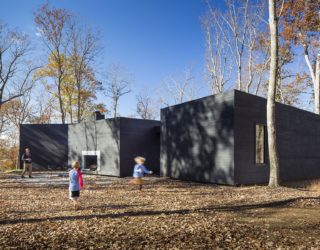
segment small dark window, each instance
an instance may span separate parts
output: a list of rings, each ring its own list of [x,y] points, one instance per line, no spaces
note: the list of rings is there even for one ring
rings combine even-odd
[[[84,158],[84,163],[85,169],[89,169],[89,170],[93,171],[97,170],[97,155],[85,155]]]
[[[265,164],[266,162],[266,126],[261,124],[256,124],[255,129],[255,160],[256,164]]]

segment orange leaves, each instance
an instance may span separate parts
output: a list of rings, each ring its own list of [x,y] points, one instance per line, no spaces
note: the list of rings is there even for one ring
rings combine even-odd
[[[301,44],[308,43],[311,38],[315,36],[319,37],[320,27],[320,20],[319,16],[320,6],[319,1],[307,0],[297,0],[293,1],[285,0],[283,7],[283,30],[282,34],[286,39],[291,40],[295,42],[295,44]]]

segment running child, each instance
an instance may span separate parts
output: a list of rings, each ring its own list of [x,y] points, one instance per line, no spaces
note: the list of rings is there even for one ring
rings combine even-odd
[[[134,167],[133,176],[134,177],[133,181],[130,182],[139,186],[139,189],[141,192],[143,183],[142,177],[143,178],[145,174],[152,174],[153,172],[147,169],[144,165],[144,164],[146,160],[144,157],[137,156],[139,157],[135,157],[134,160],[136,164]]]

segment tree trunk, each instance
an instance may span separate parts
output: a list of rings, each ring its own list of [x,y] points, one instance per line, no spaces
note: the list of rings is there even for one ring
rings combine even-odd
[[[253,73],[252,66],[253,62],[251,61],[253,61],[252,54],[252,50],[254,50],[250,47],[249,55],[248,68],[249,78],[246,88],[246,92],[249,93],[250,93],[250,88],[252,84],[253,80]]]
[[[240,58],[240,65],[238,67],[238,71],[237,76],[238,84],[237,88],[240,92],[242,88],[241,85],[242,77],[241,72],[242,68],[241,70],[241,63],[242,63]]]
[[[315,98],[315,113],[320,114],[320,48],[318,45],[318,52],[316,60],[315,73],[316,74],[315,79]],[[320,18],[320,11],[318,11],[318,18]],[[317,97],[317,101],[316,103],[316,99]],[[320,42],[320,38],[319,41],[317,42]]]
[[[314,91],[314,111],[316,114],[320,114],[320,51],[317,56],[315,68],[313,66],[310,60],[309,53],[308,49],[309,49],[307,44],[303,44],[304,52],[304,57],[309,70],[310,75],[312,80]]]
[[[314,91],[314,96],[315,108],[315,112],[316,114],[320,114],[320,51],[317,56],[315,74]]]
[[[77,118],[77,122],[80,123],[81,121],[81,102],[80,98],[81,98],[79,94],[78,98],[78,102],[77,106],[78,104]]]
[[[80,83],[82,83],[81,79],[82,81],[81,73],[77,71],[77,67],[75,70],[76,79],[77,83],[76,82],[77,88],[77,119],[78,123],[80,123],[82,119],[81,100],[81,96],[82,84]],[[79,71],[82,69],[81,65],[79,67]]]
[[[117,116],[117,111],[118,101],[119,100],[115,99],[114,104],[114,118],[118,117]]]
[[[317,57],[315,68],[315,69],[312,67],[307,50],[306,48],[305,50],[305,60],[308,66],[310,74],[312,79],[314,91],[314,111],[316,114],[320,114],[320,51]]]
[[[58,94],[59,106],[61,114],[61,118],[62,124],[65,124],[65,118],[66,114],[65,114],[63,102],[61,90],[62,89],[63,73],[64,75],[63,71],[62,67],[63,67],[60,55],[59,48],[56,48],[57,57],[55,57],[56,61],[58,65],[59,74],[58,79]]]
[[[69,97],[69,101],[70,115],[70,122],[73,123],[73,116],[72,103],[72,99],[70,95]]]
[[[270,75],[268,92],[267,105],[267,122],[268,140],[268,144],[270,164],[270,168],[269,187],[275,187],[279,186],[280,179],[279,172],[279,162],[277,148],[276,132],[275,111],[275,104],[276,88],[278,64],[278,27],[276,15],[276,0],[269,0],[269,23],[271,39],[270,54],[271,54],[270,71]]]
[[[77,120],[79,124],[81,121],[81,89],[79,81],[77,84],[78,90],[78,94],[77,92],[78,97],[77,104],[78,108],[77,106]]]
[[[63,101],[61,95],[61,81],[59,78],[58,88],[58,92],[59,106],[61,114],[61,120],[62,124],[65,124],[65,115],[63,107]]]

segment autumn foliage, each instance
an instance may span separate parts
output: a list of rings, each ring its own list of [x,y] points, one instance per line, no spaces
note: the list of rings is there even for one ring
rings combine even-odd
[[[81,209],[75,212],[68,198],[67,179],[56,174],[47,175],[35,172],[34,179],[17,179],[15,175],[0,174],[0,184],[2,188],[0,195],[0,248],[39,249],[230,249],[315,249],[320,245],[319,192],[312,192],[302,188],[282,187],[275,191],[262,186],[240,187],[221,186],[177,181],[161,178],[147,178],[144,191],[140,192],[128,184],[128,180],[88,175],[83,176],[87,187],[81,193]]]

